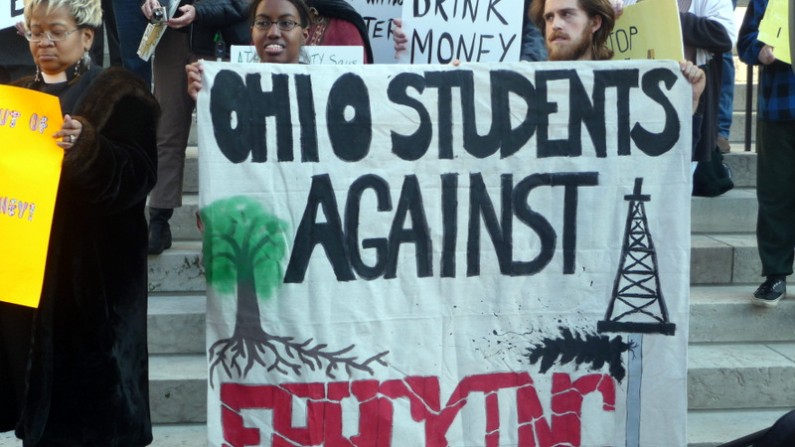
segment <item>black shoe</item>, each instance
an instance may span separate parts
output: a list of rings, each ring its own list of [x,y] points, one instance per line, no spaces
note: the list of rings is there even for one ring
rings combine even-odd
[[[148,254],[153,255],[161,254],[164,250],[170,248],[172,244],[172,237],[168,221],[173,213],[173,209],[150,208],[150,216],[148,240]]]
[[[785,277],[777,276],[769,276],[758,288],[753,295],[753,304],[768,307],[774,307],[781,299],[785,297],[786,291],[786,282]]]

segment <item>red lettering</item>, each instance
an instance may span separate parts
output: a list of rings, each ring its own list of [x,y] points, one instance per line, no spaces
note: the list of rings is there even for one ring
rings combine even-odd
[[[551,416],[549,422],[544,415],[539,397],[529,374],[509,372],[469,376],[462,379],[442,409],[439,379],[435,377],[412,377],[380,383],[374,380],[348,382],[266,385],[221,384],[221,418],[225,447],[261,446],[261,437],[269,427],[255,428],[245,427],[242,411],[246,409],[273,409],[271,442],[274,447],[316,446],[333,447],[390,447],[395,427],[392,400],[407,398],[412,421],[423,424],[426,447],[448,447],[447,433],[472,394],[484,394],[484,413],[485,423],[484,446],[497,447],[500,442],[499,390],[515,389],[518,444],[523,447],[549,447],[557,445],[579,446],[581,442],[582,406],[584,396],[594,392],[601,393],[604,411],[615,411],[615,382],[609,375],[591,374],[573,380],[568,374],[556,373],[552,378]],[[343,436],[342,403],[344,399],[355,399],[359,409],[358,433],[350,438]],[[306,425],[299,428],[292,425],[294,398],[306,402]]]

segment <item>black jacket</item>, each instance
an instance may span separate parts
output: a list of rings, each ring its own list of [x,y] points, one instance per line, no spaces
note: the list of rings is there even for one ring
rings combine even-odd
[[[24,411],[17,427],[17,436],[23,439],[25,446],[52,445],[135,447],[147,445],[152,441],[148,388],[147,313],[147,227],[144,211],[147,194],[155,183],[157,159],[156,136],[159,108],[148,88],[130,72],[119,68],[101,69],[94,67],[59,90],[28,78],[19,81],[17,85],[58,95],[63,110],[82,122],[82,132],[74,147],[65,154],[54,214],[40,305],[34,315]],[[5,365],[0,357],[0,372],[15,365]]]
[[[223,47],[225,51],[224,57],[228,58],[228,47],[232,45],[247,45],[251,42],[250,35],[249,12],[250,0],[182,0],[181,4],[192,4],[196,11],[196,17],[191,26],[183,28],[191,34],[191,51],[198,56],[216,57],[216,34],[220,34],[224,43]]]
[[[718,124],[717,119],[722,73],[722,54],[732,49],[732,42],[728,32],[722,24],[716,21],[690,13],[680,13],[680,21],[684,45],[709,51],[713,56],[703,67],[707,76],[707,81],[705,89],[700,99],[697,111],[703,115],[699,141],[694,145],[693,160],[698,161],[709,160],[711,152],[716,145]]]

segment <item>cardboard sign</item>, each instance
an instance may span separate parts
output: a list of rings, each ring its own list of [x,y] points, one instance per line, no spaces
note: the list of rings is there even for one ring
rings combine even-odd
[[[764,16],[760,23],[759,28],[758,40],[774,47],[774,54],[777,59],[789,64],[792,64],[790,48],[789,5],[789,0],[769,0]]]
[[[684,52],[678,8],[676,0],[644,0],[635,4],[625,7],[606,43],[614,51],[613,60],[645,59],[670,60],[680,61],[684,59]]]
[[[394,47],[394,43],[392,35],[392,25],[393,19],[401,16],[403,0],[349,0],[349,2],[363,18],[367,29],[373,54],[374,63],[396,63]]]
[[[685,445],[690,228],[691,89],[676,63],[665,61],[470,64],[461,67],[404,65],[308,66],[293,64],[206,64],[198,102],[200,211],[204,227],[203,256],[207,282],[208,430],[209,446],[314,446],[349,445],[394,447],[533,446],[622,446],[665,447]]]
[[[418,64],[447,64],[456,59],[467,62],[512,62],[519,61],[523,15],[515,12],[525,10],[524,0],[458,0],[451,2],[444,2],[428,0],[405,0],[403,4],[403,28],[408,38],[407,50],[400,53],[400,62]]]
[[[24,0],[6,0],[0,7],[0,29],[1,29],[13,26],[20,21],[24,21]]]
[[[306,57],[305,63],[312,65],[330,64],[337,65],[360,65],[364,63],[364,51],[362,47],[358,46],[307,46],[302,47],[302,51]],[[259,58],[254,46],[244,46],[234,45],[230,47],[230,61],[237,63],[259,63]]]
[[[60,129],[63,122],[58,97],[18,87],[0,86],[0,285],[0,300],[31,307],[37,307],[41,293],[50,232],[63,155],[63,150],[57,146],[52,136]]]

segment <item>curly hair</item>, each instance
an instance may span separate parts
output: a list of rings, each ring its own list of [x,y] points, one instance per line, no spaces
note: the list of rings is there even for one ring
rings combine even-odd
[[[75,21],[78,27],[83,28],[91,28],[95,29],[102,25],[102,10],[100,0],[25,0],[24,9],[25,25],[29,28],[33,11],[42,6],[46,8],[45,10],[48,14],[55,9],[62,8],[66,9]]]
[[[586,13],[588,17],[592,19],[597,16],[601,17],[601,27],[592,35],[593,56],[594,60],[602,60],[611,59],[613,52],[606,44],[607,40],[614,27],[616,19],[616,14],[609,0],[578,0],[578,4]],[[533,0],[528,11],[528,18],[534,22],[545,34],[546,32],[546,26],[544,18],[544,11],[546,0]]]

